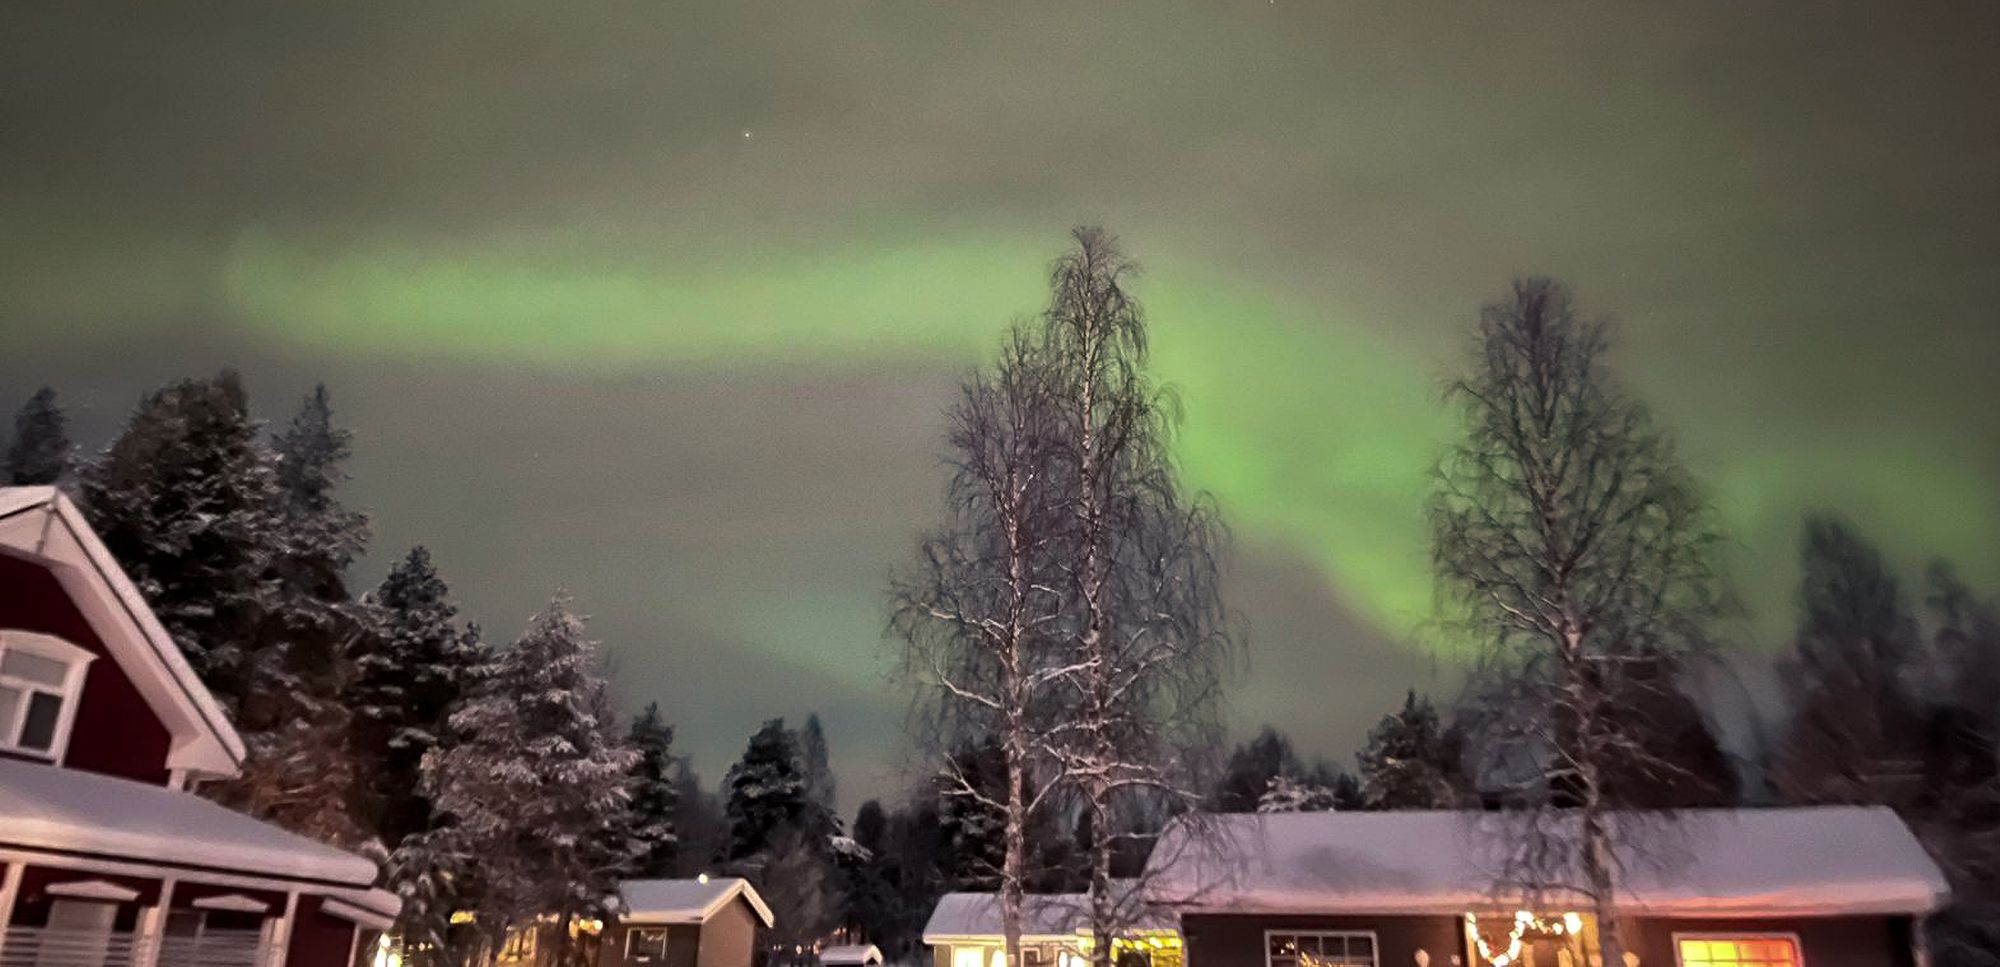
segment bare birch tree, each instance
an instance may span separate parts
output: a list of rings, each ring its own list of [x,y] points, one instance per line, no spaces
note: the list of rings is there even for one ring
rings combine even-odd
[[[1125,288],[1138,269],[1110,234],[1091,227],[1074,231],[1074,247],[1054,264],[1042,339],[1052,370],[1063,531],[1057,555],[1068,611],[1061,654],[1048,673],[1063,684],[1064,721],[1048,733],[1062,783],[1074,792],[1094,832],[1088,866],[1093,960],[1100,967],[1111,963],[1113,941],[1139,912],[1130,908],[1145,891],[1112,889],[1112,860],[1123,840],[1151,826],[1129,821],[1137,815],[1193,811],[1201,800],[1183,765],[1217,745],[1218,687],[1234,651],[1220,594],[1217,558],[1226,535],[1210,501],[1181,491],[1171,456],[1172,435],[1179,419],[1174,400],[1146,376],[1147,334],[1143,311]]]
[[[1478,779],[1511,786],[1504,864],[1494,888],[1530,904],[1560,899],[1587,904],[1596,918],[1603,964],[1616,967],[1626,950],[1617,921],[1617,892],[1625,861],[1673,863],[1672,827],[1620,809],[1622,788],[1676,778],[1681,766],[1660,752],[1645,710],[1663,704],[1643,699],[1677,689],[1679,672],[1704,653],[1703,625],[1720,608],[1720,583],[1708,564],[1713,537],[1694,483],[1644,405],[1630,396],[1605,368],[1606,326],[1575,314],[1567,288],[1552,279],[1517,280],[1509,297],[1482,310],[1471,370],[1447,390],[1466,420],[1466,434],[1441,460],[1429,509],[1434,561],[1442,591],[1484,646],[1466,701]]]
[[[904,674],[919,686],[918,731],[943,757],[942,793],[999,813],[1004,823],[1004,857],[997,873],[1007,964],[1019,966],[1023,892],[1029,876],[1027,828],[1051,786],[1029,782],[1042,762],[1054,683],[1046,671],[1049,637],[1063,614],[1063,592],[1052,583],[1052,554],[1061,521],[1051,480],[1054,455],[1049,369],[1037,332],[1019,325],[1011,333],[992,372],[968,375],[950,415],[947,522],[921,543],[919,564],[898,578],[892,591],[894,631],[905,641]],[[950,754],[957,747],[989,741],[997,743],[1005,765],[1004,791],[998,797],[965,766],[969,758]]]

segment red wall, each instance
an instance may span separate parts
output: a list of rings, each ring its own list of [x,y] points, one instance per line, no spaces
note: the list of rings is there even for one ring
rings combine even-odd
[[[356,927],[347,921],[331,916],[321,911],[321,898],[316,896],[300,896],[287,953],[287,967],[347,967],[347,960],[353,943]]]
[[[0,554],[0,627],[56,635],[99,656],[89,669],[65,760],[67,766],[162,785],[168,780],[166,760],[170,744],[169,733],[71,601],[54,575],[42,566]]]

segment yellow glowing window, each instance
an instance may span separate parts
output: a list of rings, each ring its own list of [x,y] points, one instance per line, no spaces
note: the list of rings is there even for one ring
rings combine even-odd
[[[1677,938],[1677,950],[1680,967],[1801,967],[1801,960],[1795,938],[1784,935],[1733,935],[1729,936],[1684,936]]]

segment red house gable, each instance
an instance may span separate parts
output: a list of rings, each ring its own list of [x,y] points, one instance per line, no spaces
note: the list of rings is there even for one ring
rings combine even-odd
[[[47,567],[12,555],[0,554],[0,629],[48,634],[79,646],[98,659],[90,663],[61,763],[68,767],[104,773],[156,784],[167,783],[170,772],[167,761],[171,738],[165,726]]]
[[[177,783],[176,776],[218,777],[234,774],[243,754],[242,742],[131,583],[66,496],[52,488],[0,488],[0,652],[13,670],[0,672],[0,755],[49,761],[68,767],[157,784]],[[65,662],[80,675],[80,689],[64,690],[61,675]]]

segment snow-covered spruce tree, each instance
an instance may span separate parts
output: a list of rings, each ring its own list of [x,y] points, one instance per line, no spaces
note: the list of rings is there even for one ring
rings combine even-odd
[[[250,752],[241,775],[210,789],[217,799],[301,832],[350,844],[370,837],[354,816],[363,810],[365,776],[352,757],[352,709],[342,700],[354,677],[349,646],[364,634],[366,622],[347,594],[345,571],[367,545],[367,517],[344,509],[335,492],[347,477],[341,465],[349,454],[349,433],[335,426],[324,386],[306,398],[289,426],[275,437],[272,459],[276,484],[271,511],[278,531],[279,553],[270,566],[277,588],[249,659],[247,693],[236,714]]]
[[[6,452],[4,464],[10,485],[25,486],[56,484],[68,473],[74,456],[74,449],[67,435],[67,421],[52,388],[44,386],[32,395],[16,413],[13,423],[13,435]]]
[[[835,804],[837,782],[829,762],[829,750],[822,723],[817,712],[808,714],[805,722],[799,732],[798,739],[806,798],[812,805],[830,817],[836,817]],[[837,818],[832,824],[838,826]]]
[[[676,867],[678,839],[674,823],[678,808],[672,751],[674,728],[662,720],[657,703],[649,703],[641,714],[631,722],[629,741],[637,755],[630,778],[632,785],[631,834],[639,845],[631,875],[649,878],[670,877]]]
[[[513,646],[492,656],[475,674],[471,690],[449,721],[449,741],[427,752],[423,764],[425,794],[440,817],[439,828],[427,837],[440,868],[475,871],[477,895],[460,897],[474,912],[490,940],[511,924],[547,914],[556,917],[558,943],[566,945],[572,919],[603,916],[618,875],[633,859],[624,837],[607,834],[625,827],[630,807],[629,774],[638,756],[604,718],[606,684],[598,675],[596,650],[565,596],[557,596]],[[572,950],[558,951],[566,963]]]
[[[420,546],[408,551],[361,603],[368,630],[349,649],[355,672],[344,701],[356,717],[352,745],[365,770],[377,826],[387,846],[395,849],[405,837],[430,828],[430,807],[422,792],[421,765],[425,753],[437,745],[480,657],[476,636],[458,621],[457,611],[427,549]]]
[[[1266,790],[1259,799],[1255,811],[1259,813],[1325,812],[1341,808],[1340,795],[1332,786],[1299,779],[1283,774],[1271,776]]]
[[[1219,744],[1218,687],[1234,651],[1221,598],[1217,558],[1226,537],[1211,501],[1181,489],[1170,452],[1177,407],[1146,375],[1147,333],[1143,312],[1126,287],[1137,270],[1111,235],[1097,228],[1075,230],[1075,245],[1053,267],[1051,303],[1042,320],[1042,350],[1049,360],[1057,445],[1053,465],[1064,525],[1055,550],[1067,612],[1055,679],[1066,698],[1062,722],[1048,734],[1062,777],[1102,833],[1093,840],[1089,884],[1093,963],[1108,967],[1114,938],[1137,911],[1123,910],[1111,887],[1113,857],[1142,824],[1119,821],[1118,812],[1193,811],[1202,797],[1189,784],[1189,769]]]
[[[80,474],[83,505],[91,524],[140,589],[195,670],[231,715],[240,712],[250,684],[250,672],[282,592],[275,565],[288,551],[276,511],[276,479],[238,375],[226,371],[211,379],[183,379],[147,395],[109,448]]]
[[[796,830],[807,813],[805,785],[795,736],[781,718],[767,720],[750,739],[742,757],[725,777],[726,807],[731,832],[728,859],[743,860],[764,853],[784,830]]]
[[[1062,701],[1049,670],[1064,606],[1054,542],[1067,525],[1055,474],[1058,417],[1049,357],[1035,327],[1015,326],[991,371],[967,374],[948,416],[946,521],[921,541],[918,564],[897,576],[892,592],[894,629],[905,642],[903,677],[918,690],[919,742],[943,762],[943,808],[999,817],[998,861],[984,872],[998,896],[1007,964],[1019,965],[1023,890],[1032,875],[1027,832],[1044,803],[1029,791],[1033,773],[1050,769],[1046,738]],[[999,782],[989,785],[963,770],[962,747],[989,741],[998,760]]]
[[[1229,756],[1211,794],[1209,807],[1219,812],[1253,812],[1275,776],[1297,776],[1301,771],[1300,761],[1288,736],[1269,725],[1264,725],[1249,742],[1238,744]]]
[[[997,738],[969,745],[951,754],[935,780],[939,827],[947,850],[943,870],[951,890],[994,891],[1004,882],[1009,840],[1008,818],[1004,797],[1008,776],[1003,748]]]
[[[1374,810],[1425,809],[1455,808],[1461,800],[1459,750],[1440,727],[1438,714],[1428,696],[1420,697],[1411,689],[1400,711],[1387,715],[1370,731],[1366,747],[1357,755],[1361,799],[1365,808]]]
[[[1462,609],[1468,639],[1483,645],[1464,709],[1476,777],[1509,797],[1506,867],[1494,888],[1503,901],[1535,907],[1551,902],[1583,903],[1595,916],[1604,964],[1618,964],[1626,948],[1618,920],[1618,882],[1627,862],[1669,862],[1676,851],[1665,823],[1648,827],[1631,812],[1614,821],[1621,778],[1672,779],[1679,767],[1657,750],[1657,728],[1634,697],[1678,688],[1678,676],[1706,653],[1705,625],[1722,598],[1708,555],[1714,541],[1697,488],[1645,407],[1626,393],[1605,368],[1606,326],[1575,314],[1566,288],[1552,279],[1517,280],[1509,296],[1481,312],[1469,372],[1450,385],[1449,396],[1463,415],[1466,436],[1448,449],[1436,472],[1430,507],[1433,559],[1446,598]]]

